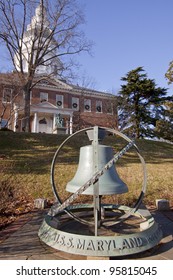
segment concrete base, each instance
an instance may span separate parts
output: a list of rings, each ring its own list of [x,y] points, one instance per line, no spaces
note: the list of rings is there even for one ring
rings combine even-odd
[[[90,260],[109,260],[112,258],[108,257],[97,257],[91,256],[87,256],[87,258],[85,259]]]
[[[40,209],[45,209],[47,206],[47,200],[46,199],[38,198],[39,199],[35,199],[34,204],[35,208]]]
[[[157,199],[156,202],[156,206],[159,211],[165,211],[170,210],[170,208],[169,201],[165,199]]]
[[[25,216],[12,224],[5,229],[0,231],[0,260],[86,260],[86,256],[76,255],[70,254],[55,250],[41,242],[40,241],[37,235],[41,224],[45,215],[45,210],[40,211],[40,210],[25,215]],[[159,223],[163,232],[163,238],[159,245],[147,251],[140,254],[125,257],[117,258],[110,258],[114,260],[120,259],[145,260],[173,260],[173,242],[172,238],[173,228],[173,208],[171,211],[162,211],[164,212],[153,210],[152,214],[157,222]],[[92,257],[93,261],[95,257]]]
[[[65,135],[66,133],[66,128],[62,127],[57,127],[57,134],[60,135]]]
[[[90,224],[84,224],[72,219],[64,211],[60,215],[56,215],[53,219],[51,215],[46,216],[39,230],[38,235],[41,241],[47,245],[59,251],[72,254],[82,255],[93,258],[104,258],[108,259],[111,257],[120,257],[128,255],[140,253],[148,250],[158,245],[162,237],[162,233],[159,226],[154,220],[150,213],[144,206],[133,214],[131,214],[130,218],[123,221],[121,211],[127,215],[131,208],[121,205],[105,205],[104,208],[107,212],[105,221],[106,227],[102,224],[98,229],[98,235],[94,236],[94,227],[90,225],[92,222],[94,225],[93,211],[89,211],[91,206],[87,204],[82,206],[83,208],[76,206],[71,206],[71,212],[75,209],[76,213],[78,208],[78,216],[81,215]],[[109,221],[110,217],[114,221],[110,223]]]

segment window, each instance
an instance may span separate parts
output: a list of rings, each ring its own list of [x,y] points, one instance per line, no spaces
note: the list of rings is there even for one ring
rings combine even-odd
[[[87,112],[91,112],[91,100],[89,99],[84,99],[84,111]]]
[[[48,84],[50,83],[46,80],[44,79],[38,82],[40,84]]]
[[[72,98],[72,109],[75,109],[73,110],[78,111],[79,109],[79,98],[73,97]]]
[[[63,95],[56,95],[56,104],[58,108],[63,108]]]
[[[108,103],[107,106],[107,113],[109,114],[113,114],[113,104],[112,103]]]
[[[8,88],[4,88],[3,93],[3,103],[11,103],[12,99],[12,89]]]
[[[48,101],[48,93],[40,92],[40,100],[41,102],[45,102]]]
[[[45,118],[44,118],[40,120],[39,123],[40,124],[47,124],[47,122]]]
[[[96,112],[101,113],[102,111],[102,101],[96,101]]]
[[[9,120],[3,119],[2,118],[1,124],[1,128],[7,127],[8,121]]]

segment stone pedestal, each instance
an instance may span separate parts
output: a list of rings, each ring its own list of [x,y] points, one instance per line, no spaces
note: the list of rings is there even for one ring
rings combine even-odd
[[[170,208],[169,201],[165,199],[157,199],[156,202],[156,206],[158,210],[163,211],[170,210]]]
[[[45,209],[47,206],[47,200],[46,199],[38,198],[39,199],[35,199],[34,204],[35,208],[40,209]]]
[[[66,134],[66,128],[64,127],[58,127],[57,130],[57,134],[59,135],[62,134],[60,135],[64,134],[62,135]]]

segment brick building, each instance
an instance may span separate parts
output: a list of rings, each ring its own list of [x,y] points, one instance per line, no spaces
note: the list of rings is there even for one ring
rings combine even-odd
[[[61,80],[54,77],[54,78],[44,78],[39,81],[33,89],[31,93],[30,110],[31,113],[30,118],[30,126],[31,132],[40,133],[38,132],[51,133],[63,133],[70,134],[75,131],[82,128],[95,125],[110,127],[117,127],[116,100],[115,96],[107,93],[91,90],[81,87],[69,84]],[[0,73],[0,105],[1,127],[7,126],[9,128],[15,131],[24,131],[24,99],[22,90],[17,75],[11,73],[5,74]]]
[[[61,80],[57,70],[62,64],[55,52],[54,44],[55,44],[53,37],[49,44],[49,48],[50,50],[44,59],[45,61],[49,60],[49,63],[43,63],[36,68],[34,86],[30,95],[30,131],[36,133],[63,133],[70,134],[75,131],[84,127],[96,125],[108,127],[117,127],[116,102],[115,96],[110,94],[73,85]],[[23,65],[24,73],[27,73],[29,66],[29,60],[31,55],[33,55],[33,48],[31,44],[34,34],[39,34],[41,27],[44,31],[44,35],[49,36],[50,30],[49,25],[49,21],[47,20],[46,11],[41,1],[40,2],[31,21],[31,23],[27,25],[26,31],[24,34],[22,46],[23,55],[22,62],[20,61],[17,52],[14,57],[15,67],[18,73],[0,73],[0,123],[1,127],[7,126],[9,128],[15,131],[25,131],[24,122],[24,96],[20,82],[19,76],[20,70],[20,62]]]

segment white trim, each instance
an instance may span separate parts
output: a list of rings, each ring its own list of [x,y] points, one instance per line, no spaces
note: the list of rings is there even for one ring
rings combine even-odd
[[[73,132],[73,119],[71,115],[70,118],[70,136]]]
[[[16,110],[14,114],[14,132],[18,131],[17,130],[17,126],[16,128],[17,125],[18,119],[18,110]]]
[[[64,108],[64,96],[61,94],[56,94],[56,104],[58,109],[61,108],[61,109]],[[57,103],[60,102],[60,104]]]
[[[103,113],[102,105],[102,101],[100,100],[96,100],[96,113]],[[99,110],[100,107],[100,112]]]
[[[41,91],[40,94],[40,102],[48,102],[48,93],[46,92]],[[42,94],[42,98],[41,96]]]
[[[91,112],[91,99],[84,99],[84,112]],[[87,108],[88,108],[88,109],[87,110]]]
[[[38,114],[36,111],[34,114],[34,122],[33,126],[34,126],[33,130],[35,130],[32,132],[37,133],[38,121]]]
[[[76,97],[72,96],[72,109],[75,111],[79,111],[79,97]]]
[[[65,115],[72,116],[74,111],[74,110],[67,108],[56,108],[58,107],[48,102],[41,102],[43,103],[33,104],[32,104],[30,109],[31,111],[31,113],[37,112],[40,113],[56,114],[61,113],[59,114]]]

